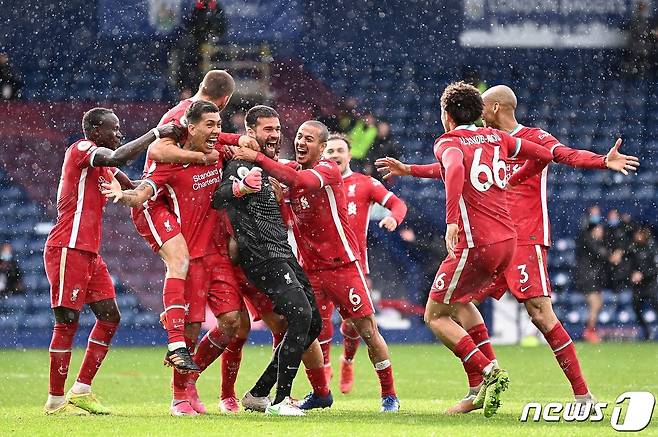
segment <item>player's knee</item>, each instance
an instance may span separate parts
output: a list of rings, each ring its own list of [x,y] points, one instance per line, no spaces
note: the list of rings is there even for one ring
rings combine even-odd
[[[227,335],[231,337],[236,336],[241,326],[241,319],[239,311],[231,311],[233,312],[224,313],[218,317],[218,321],[223,330]]]

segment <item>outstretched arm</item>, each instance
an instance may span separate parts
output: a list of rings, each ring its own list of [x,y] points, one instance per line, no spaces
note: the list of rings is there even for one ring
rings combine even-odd
[[[610,149],[607,155],[601,155],[585,150],[573,149],[562,144],[556,145],[552,151],[555,162],[581,168],[598,169],[604,169],[608,168],[622,173],[627,176],[629,171],[636,171],[640,164],[638,157],[623,154],[618,151],[622,143],[622,139],[617,139],[614,146]]]
[[[124,165],[138,156],[143,151],[154,141],[161,137],[170,137],[175,138],[178,134],[178,128],[171,123],[155,128],[138,138],[114,150],[102,147],[100,147],[93,151],[90,161],[91,165],[97,167],[103,166],[114,167],[119,167]]]
[[[290,188],[301,188],[309,190],[318,190],[324,186],[324,181],[321,175],[315,170],[297,170],[273,160],[269,158],[260,152],[256,152],[247,148],[233,148],[234,154],[234,159],[240,159],[257,163],[266,172],[276,179]]]
[[[441,167],[439,163],[425,164],[407,164],[390,157],[386,157],[375,160],[375,165],[380,173],[383,174],[383,178],[386,180],[394,176],[411,176],[421,178],[438,179],[442,179],[441,171]]]
[[[187,150],[178,147],[176,141],[170,138],[162,138],[153,143],[149,148],[148,153],[148,157],[154,161],[162,163],[200,164],[208,165],[217,163],[220,155],[218,151],[213,149],[210,153],[206,154],[202,152]]]

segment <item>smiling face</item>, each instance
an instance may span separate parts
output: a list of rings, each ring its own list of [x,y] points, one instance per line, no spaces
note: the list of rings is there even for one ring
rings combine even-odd
[[[324,150],[323,157],[330,160],[334,161],[339,166],[341,173],[345,173],[348,167],[352,157],[350,151],[346,142],[341,139],[330,139],[327,143],[327,145]]]
[[[208,112],[203,114],[198,122],[189,124],[188,127],[188,140],[191,150],[207,153],[214,149],[221,131],[221,120],[218,112]]]
[[[94,128],[92,132],[88,137],[100,147],[105,147],[114,150],[121,146],[121,142],[124,137],[120,131],[120,123],[118,117],[113,113],[109,113],[103,116],[101,124]]]
[[[247,135],[248,135],[256,139],[260,146],[263,154],[272,159],[277,158],[280,150],[281,142],[281,126],[278,117],[259,117],[256,122],[256,124],[253,128],[247,127]]]
[[[322,132],[321,128],[309,123],[303,123],[300,127],[297,132],[294,143],[295,147],[296,161],[304,168],[309,168],[319,161],[325,148],[327,143],[321,139]]]

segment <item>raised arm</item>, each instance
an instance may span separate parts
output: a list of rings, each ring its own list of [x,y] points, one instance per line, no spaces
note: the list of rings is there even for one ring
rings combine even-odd
[[[510,157],[527,161],[518,171],[511,176],[508,182],[509,186],[513,187],[521,183],[542,171],[552,160],[553,156],[548,149],[535,143],[524,139],[516,138],[516,152]]]
[[[97,148],[93,153],[90,160],[91,165],[97,167],[103,166],[112,167],[121,167],[138,156],[142,152],[154,141],[161,137],[169,137],[176,138],[179,132],[179,128],[170,123],[155,128],[136,139],[114,150],[102,147]]]

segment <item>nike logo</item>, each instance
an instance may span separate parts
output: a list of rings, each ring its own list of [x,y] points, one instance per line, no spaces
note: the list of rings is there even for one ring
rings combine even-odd
[[[521,288],[521,292],[523,293],[527,290],[533,286],[531,285],[524,287]]]
[[[357,312],[363,305],[362,303],[361,305],[354,307],[353,308],[353,312]]]

